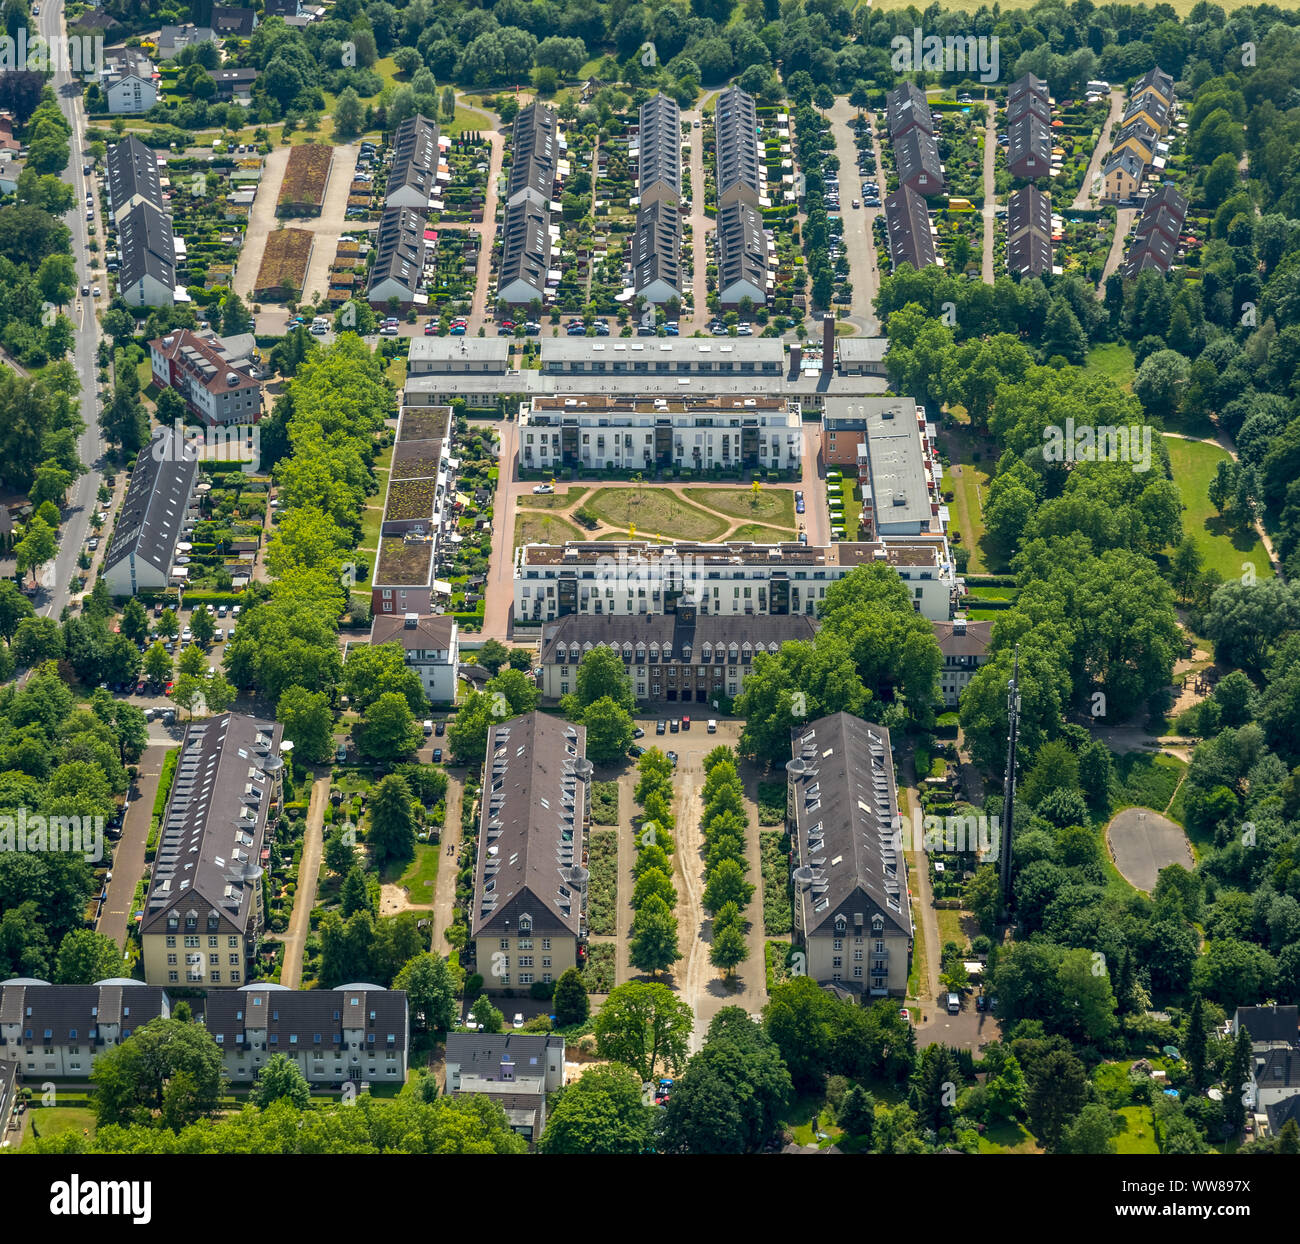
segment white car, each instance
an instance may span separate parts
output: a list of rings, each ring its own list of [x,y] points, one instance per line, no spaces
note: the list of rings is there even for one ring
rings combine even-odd
[[[102,296],[102,292],[100,286],[95,286],[92,291],[92,297],[98,298]]]
[[[552,486],[547,484],[540,484],[535,486],[532,490],[534,494],[551,494],[555,491]]]
[[[182,641],[187,642],[191,641],[192,637],[191,627],[185,627],[182,633]]]
[[[520,1029],[524,1026],[524,1018],[522,1012],[517,1012],[514,1016],[512,1023],[513,1028]]]

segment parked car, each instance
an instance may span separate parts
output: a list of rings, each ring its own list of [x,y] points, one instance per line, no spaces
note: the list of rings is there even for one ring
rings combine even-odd
[[[88,297],[90,293],[90,285],[82,285],[81,290],[81,295],[84,297]]]
[[[949,1014],[956,1014],[960,1012],[960,996],[954,992],[949,992],[946,996],[946,1008]]]
[[[683,731],[689,731],[691,722],[691,720],[689,716],[684,715],[681,721],[681,727]]]
[[[423,734],[427,737],[432,735],[433,731],[433,724],[432,719],[426,719],[423,723]]]
[[[678,754],[672,750],[667,751],[667,757],[670,761],[673,767],[677,767],[679,758]]]
[[[663,719],[656,722],[656,735],[663,735],[666,733],[667,725]]]
[[[445,720],[440,719],[435,722],[435,737],[442,737],[445,733]]]
[[[716,733],[718,724],[716,719],[709,719],[707,723],[707,732],[711,734]]]
[[[522,1012],[515,1012],[512,1022],[512,1027],[515,1029],[521,1029],[524,1025],[524,1018]]]
[[[443,758],[443,752],[441,748],[434,748],[432,754],[432,761],[435,763],[441,763]]]
[[[633,735],[634,739],[638,739],[644,737],[645,731],[639,727],[635,727]]]
[[[533,493],[541,495],[546,494],[551,494],[554,492],[554,488],[548,484],[538,484],[532,488]]]

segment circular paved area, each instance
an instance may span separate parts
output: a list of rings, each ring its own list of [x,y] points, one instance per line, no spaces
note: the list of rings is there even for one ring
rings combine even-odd
[[[1153,891],[1160,869],[1176,863],[1192,869],[1194,861],[1189,842],[1179,826],[1154,810],[1142,808],[1128,808],[1116,815],[1107,828],[1107,840],[1112,857],[1119,871],[1132,885],[1146,892]]]

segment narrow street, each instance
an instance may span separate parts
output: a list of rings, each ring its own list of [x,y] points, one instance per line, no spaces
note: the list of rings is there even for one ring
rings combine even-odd
[[[1108,278],[1122,263],[1127,244],[1128,234],[1133,222],[1139,213],[1135,208],[1117,209],[1115,228],[1111,246],[1101,279],[1098,284],[1096,294],[1098,298],[1104,297],[1106,283]]]
[[[942,948],[930,881],[928,863],[923,841],[912,841],[912,850],[907,851],[908,877],[914,923],[919,924],[915,934],[917,943],[924,941],[927,972],[925,980],[920,982],[921,997],[915,1000],[921,1004],[921,1015],[915,1018],[919,1024],[930,1020],[938,1012],[940,955]],[[909,751],[898,770],[901,789],[905,792],[909,819],[922,807],[917,789],[913,756]]]
[[[1071,206],[1076,209],[1085,209],[1095,205],[1094,186],[1100,176],[1101,168],[1109,154],[1114,128],[1122,117],[1124,105],[1124,92],[1117,88],[1110,92],[1110,110],[1102,129],[1098,142],[1092,153],[1082,184]]]
[[[983,159],[983,185],[984,201],[982,209],[983,225],[982,281],[991,285],[994,281],[994,264],[996,219],[995,162],[997,148],[996,103],[988,100]]]

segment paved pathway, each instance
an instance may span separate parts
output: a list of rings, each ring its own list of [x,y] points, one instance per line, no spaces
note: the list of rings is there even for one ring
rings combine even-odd
[[[1097,287],[1096,294],[1098,298],[1104,297],[1106,284],[1109,277],[1119,266],[1123,260],[1130,228],[1138,213],[1136,208],[1117,209],[1115,227],[1111,246],[1103,272]]]
[[[284,955],[280,983],[293,990],[300,987],[305,943],[310,926],[310,913],[316,902],[317,887],[323,854],[323,825],[324,811],[329,799],[330,780],[328,775],[315,780],[312,786],[304,834],[304,841],[289,927],[283,939]]]
[[[920,932],[925,942],[927,978],[919,984],[922,996],[918,999],[922,1009],[917,1022],[927,1022],[938,1009],[940,956],[942,947],[929,876],[928,862],[923,842],[913,840],[912,851],[907,852],[909,886],[914,922],[919,916]],[[915,825],[914,815],[921,807],[916,781],[913,755],[908,753],[899,769],[907,799],[910,825]]]
[[[1071,206],[1076,209],[1086,209],[1095,205],[1096,199],[1092,192],[1094,184],[1099,177],[1102,166],[1110,152],[1114,128],[1122,117],[1124,105],[1124,91],[1116,87],[1110,94],[1110,109],[1093,152],[1081,186]]]
[[[121,947],[125,947],[132,916],[132,903],[138,882],[146,873],[145,860],[148,833],[165,753],[176,743],[160,743],[146,748],[138,763],[139,776],[128,796],[121,836],[113,849],[112,862],[113,878],[96,927],[97,931],[111,938]]]
[[[983,224],[982,279],[985,284],[994,283],[994,240],[996,225],[995,159],[997,148],[996,103],[990,100],[986,104],[987,113],[983,162],[983,179],[984,201],[982,210]]]
[[[706,178],[704,164],[704,127],[706,122],[702,108],[680,114],[682,121],[691,125],[689,160],[691,191],[691,210],[684,223],[691,227],[693,270],[692,275],[693,311],[688,315],[683,311],[679,325],[682,334],[687,335],[697,328],[704,328],[710,319],[707,307],[707,252],[706,239],[714,225],[705,213],[705,192]],[[695,121],[700,121],[700,128],[695,128]]]

